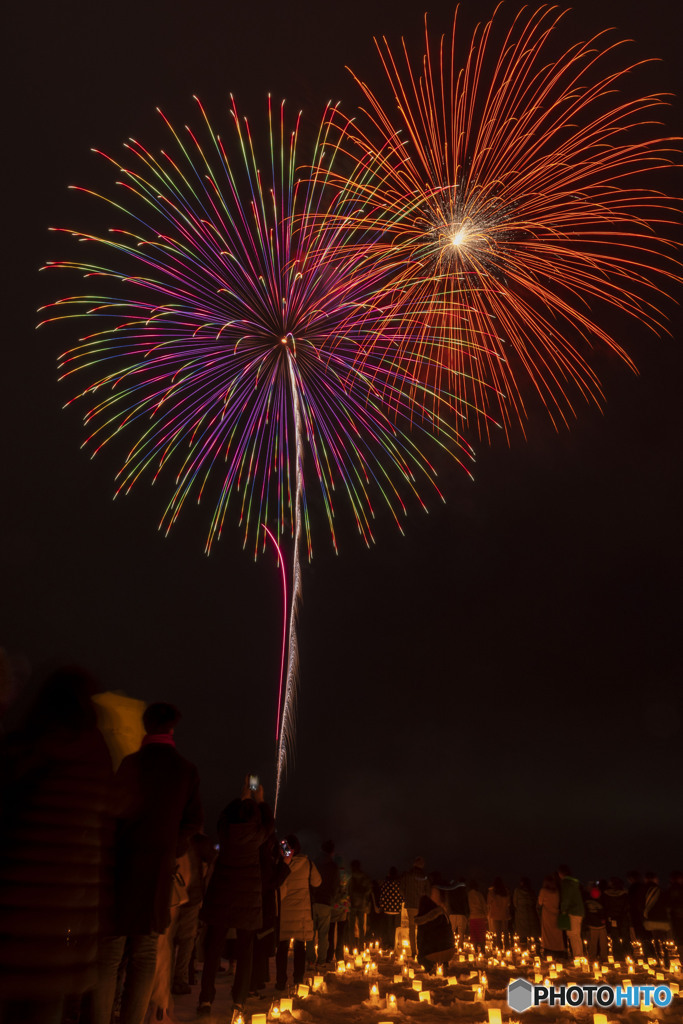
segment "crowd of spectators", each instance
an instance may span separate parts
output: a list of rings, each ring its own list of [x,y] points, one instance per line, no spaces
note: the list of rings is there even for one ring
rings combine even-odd
[[[546,876],[537,892],[528,878],[520,878],[511,891],[499,875],[483,886],[477,878],[446,880],[417,857],[405,871],[392,866],[383,878],[373,880],[357,858],[346,864],[330,838],[309,856],[294,833],[280,839],[259,777],[249,774],[218,820],[216,845],[205,832],[197,769],[176,750],[175,731],[181,713],[170,703],[151,703],[142,714],[144,736],[124,758],[97,717],[94,681],[80,669],[66,667],[49,675],[21,728],[3,739],[1,764],[2,840],[0,847],[0,1024],[60,1024],[67,1019],[89,1024],[133,1024],[168,1019],[175,995],[191,993],[199,980],[197,1015],[210,1015],[223,958],[230,962],[234,1018],[264,990],[274,958],[276,991],[285,992],[302,982],[307,968],[322,970],[344,956],[345,948],[362,950],[368,941],[393,950],[404,913],[411,956],[428,970],[451,961],[457,940],[483,950],[486,941],[508,949],[513,941],[556,958],[626,956],[637,943],[644,953],[666,959],[674,943],[683,955],[683,872],[674,871],[665,887],[654,873],[580,882],[565,863]]]

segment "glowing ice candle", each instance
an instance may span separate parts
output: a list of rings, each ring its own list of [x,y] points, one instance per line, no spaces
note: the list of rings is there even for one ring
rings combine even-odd
[[[488,1024],[502,1024],[502,1017],[501,1010],[497,1008],[488,1008]]]
[[[424,1002],[431,1003],[431,993],[429,990],[419,991],[419,1001]]]
[[[279,1003],[273,1003],[270,1010],[270,1014],[271,1019],[279,1019],[280,1013]]]
[[[309,986],[305,984],[299,984],[297,988],[297,996],[300,998],[306,998],[309,994]]]
[[[403,981],[403,975],[401,974],[394,974],[393,979],[393,983],[396,984],[401,984]]]
[[[313,977],[313,982],[312,987],[314,991],[321,990],[323,985],[323,976],[317,975]]]
[[[339,961],[337,964],[336,970],[339,975],[344,974],[346,970],[346,965],[343,961]]]
[[[395,994],[389,993],[387,997],[387,1009],[393,1010],[397,1010],[397,999]]]
[[[412,983],[412,987],[414,991],[420,992],[422,989],[422,981],[419,979],[414,979]]]
[[[593,1013],[593,1024],[608,1024],[608,1019],[606,1015],[602,1013]]]
[[[293,1000],[290,998],[280,998],[280,1013],[288,1012],[291,1013],[293,1004]]]
[[[256,1014],[252,1014],[251,1019],[251,1024],[267,1024],[267,1015],[264,1013],[258,1013]]]

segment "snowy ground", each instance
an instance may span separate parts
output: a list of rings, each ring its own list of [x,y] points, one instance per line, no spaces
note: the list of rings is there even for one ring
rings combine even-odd
[[[457,958],[449,965],[446,977],[429,976],[414,963],[403,964],[394,953],[373,956],[377,966],[377,974],[366,973],[366,965],[356,967],[352,957],[347,957],[347,969],[343,976],[331,971],[324,975],[321,989],[304,996],[293,995],[292,1009],[278,1014],[279,998],[271,980],[262,999],[250,998],[245,1023],[259,1024],[258,1014],[266,1014],[260,1021],[311,1024],[408,1024],[445,1024],[451,1020],[468,1024],[488,1024],[490,1009],[499,1008],[503,1022],[520,1022],[524,1024],[605,1024],[595,1017],[598,1009],[541,1008],[529,1010],[523,1014],[513,1012],[507,1004],[507,984],[519,976],[540,984],[555,969],[558,975],[550,984],[557,986],[571,982],[587,984],[595,982],[594,968],[587,963],[566,968],[530,958],[523,964],[519,956],[513,954],[506,963],[487,957],[474,962]],[[629,973],[627,964],[606,964],[607,973],[601,976],[605,984],[616,985],[628,980],[634,985],[677,984],[683,989],[683,977],[680,966],[673,964],[670,973],[657,963],[633,963],[633,972]],[[607,1021],[622,1024],[648,1024],[659,1020],[668,1024],[683,1024],[683,996],[676,994],[668,1008],[641,1010],[624,1008],[606,1011]],[[226,973],[217,978],[217,995],[210,1018],[198,1018],[208,1024],[230,1024],[232,1003],[230,992],[232,977]],[[173,1018],[179,1022],[195,1022],[199,985],[195,985],[192,995],[176,997]],[[414,970],[414,977],[397,978],[404,966]],[[428,1003],[413,986],[415,982],[421,983],[422,991],[430,994]],[[380,993],[373,1000],[369,992],[372,984],[377,984]],[[313,983],[313,973],[308,971],[304,981]],[[275,975],[272,961],[271,978]]]

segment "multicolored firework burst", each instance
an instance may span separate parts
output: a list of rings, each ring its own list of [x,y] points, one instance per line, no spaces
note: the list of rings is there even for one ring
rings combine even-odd
[[[436,490],[434,470],[409,431],[425,435],[438,426],[439,444],[459,460],[472,458],[470,450],[452,430],[431,420],[417,426],[403,396],[407,382],[386,362],[384,351],[361,370],[356,358],[362,335],[374,318],[349,264],[329,262],[329,250],[342,243],[344,228],[321,220],[326,184],[297,179],[296,156],[299,120],[290,132],[281,106],[278,114],[269,104],[270,170],[264,182],[249,127],[232,101],[232,146],[215,133],[202,109],[204,139],[188,128],[186,141],[165,121],[174,138],[172,148],[156,156],[132,139],[127,147],[131,162],[124,166],[107,156],[119,173],[120,200],[104,199],[118,222],[105,236],[68,230],[103,262],[58,261],[48,267],[71,270],[108,285],[104,293],[76,294],[52,304],[50,321],[77,318],[94,329],[60,359],[62,378],[87,377],[89,382],[75,398],[93,402],[84,419],[91,431],[85,443],[95,453],[112,440],[126,435],[133,440],[118,474],[118,492],[127,491],[143,476],[170,478],[174,483],[159,526],[169,530],[190,495],[209,500],[213,483],[217,485],[206,549],[220,536],[228,510],[234,503],[244,539],[258,554],[270,536],[278,550],[283,535],[291,537],[293,566],[288,630],[277,721],[277,792],[293,739],[297,662],[296,624],[301,588],[300,549],[303,532],[311,555],[311,526],[306,498],[306,479],[317,480],[335,548],[336,495],[343,497],[366,544],[373,540],[372,523],[378,501],[392,513],[399,526],[406,509],[402,495],[407,490],[417,496],[421,481]],[[324,127],[316,142],[315,161],[319,165],[326,139]]]
[[[658,94],[624,98],[634,65],[613,69],[623,46],[603,33],[554,56],[561,12],[546,6],[534,12],[521,10],[498,44],[500,14],[477,29],[461,66],[456,14],[450,38],[432,39],[425,25],[425,54],[419,67],[410,57],[406,43],[397,55],[384,39],[376,42],[396,106],[386,107],[371,86],[357,79],[367,103],[357,121],[332,112],[342,148],[353,158],[355,170],[337,181],[343,191],[337,212],[367,234],[368,242],[345,236],[356,252],[358,277],[382,278],[374,299],[402,321],[395,360],[411,380],[420,373],[436,403],[444,385],[462,399],[462,407],[482,435],[488,435],[491,421],[524,426],[530,393],[537,394],[555,423],[569,420],[577,394],[600,403],[601,388],[589,354],[595,341],[633,364],[610,324],[630,315],[658,333],[665,323],[660,304],[668,282],[681,280],[670,225],[680,219],[674,201],[651,187],[654,177],[678,160],[680,140],[663,137],[659,119],[666,99]],[[360,360],[372,352],[371,339]]]

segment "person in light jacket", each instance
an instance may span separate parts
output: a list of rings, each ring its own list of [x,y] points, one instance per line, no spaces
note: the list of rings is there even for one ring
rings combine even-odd
[[[292,852],[292,858],[289,864],[290,873],[285,882],[280,888],[280,914],[279,941],[276,954],[276,989],[281,992],[287,989],[288,956],[290,940],[294,940],[293,982],[296,986],[304,980],[306,942],[314,938],[314,928],[311,904],[310,889],[318,887],[322,884],[322,878],[315,864],[305,855],[301,853],[301,847],[297,835],[288,835],[285,841]]]

